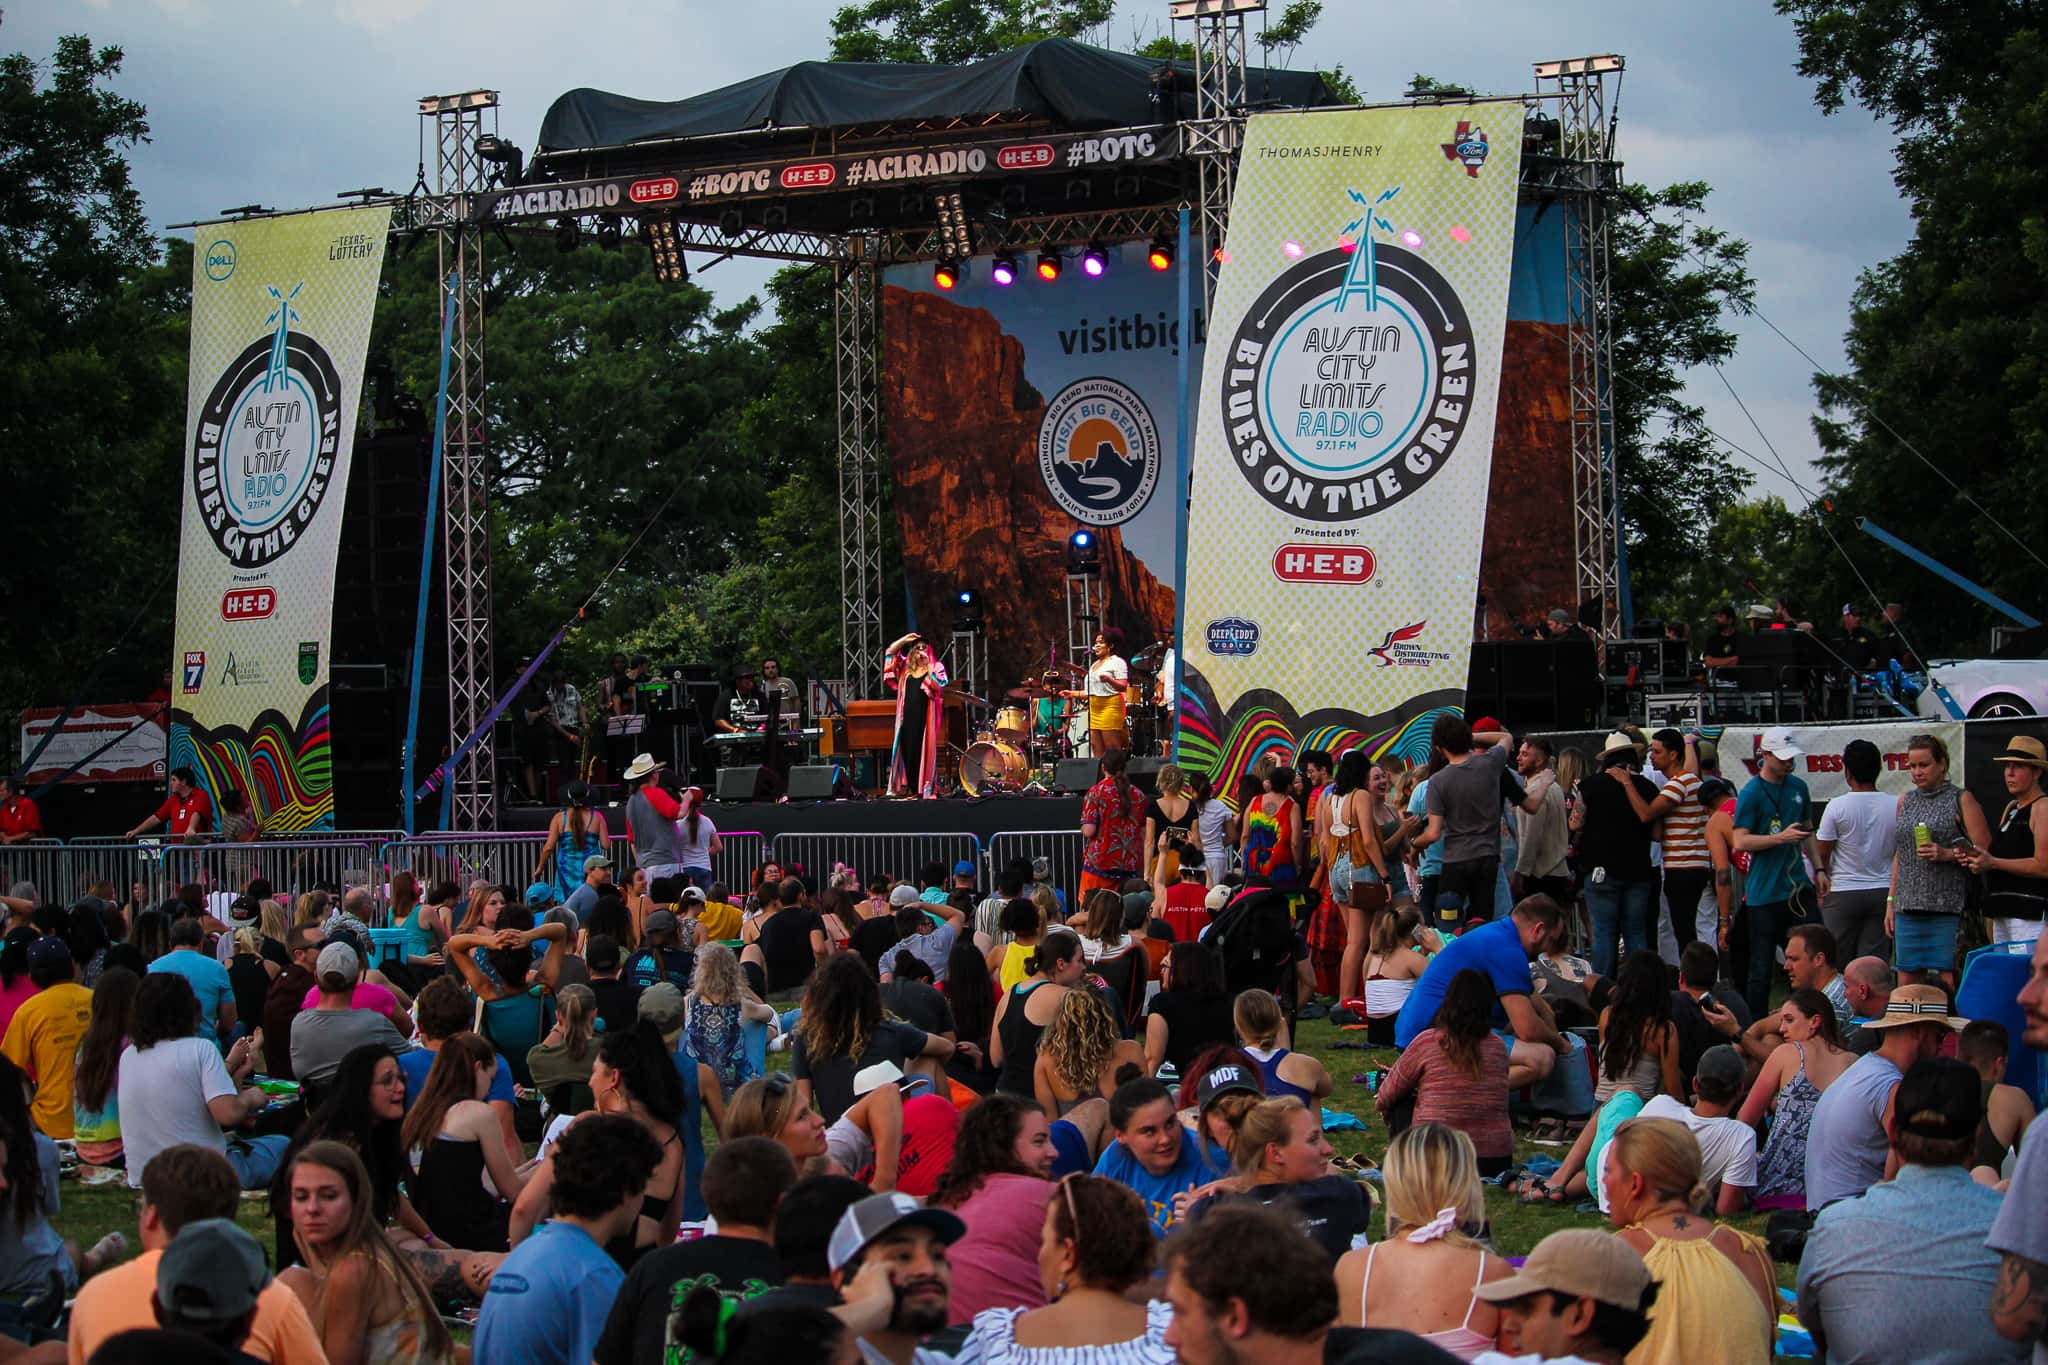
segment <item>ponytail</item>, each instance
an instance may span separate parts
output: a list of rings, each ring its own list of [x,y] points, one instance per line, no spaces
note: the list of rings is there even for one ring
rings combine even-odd
[[[779,1306],[773,1311],[746,1311],[743,1301],[727,1298],[715,1287],[702,1285],[691,1291],[676,1310],[670,1324],[676,1340],[699,1359],[734,1365],[778,1365],[793,1361],[824,1360],[837,1356],[847,1331],[838,1318],[825,1309],[810,1304]]]
[[[1033,976],[1047,973],[1052,967],[1063,964],[1079,956],[1082,950],[1079,938],[1071,931],[1061,926],[1047,931],[1022,964],[1025,974]]]

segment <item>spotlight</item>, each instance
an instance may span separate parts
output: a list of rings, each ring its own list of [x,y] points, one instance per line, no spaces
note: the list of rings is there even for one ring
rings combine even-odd
[[[995,284],[1006,287],[1012,284],[1016,279],[1019,267],[1017,257],[1012,253],[1005,252],[995,255],[991,268],[991,278]]]
[[[980,594],[976,590],[962,588],[955,593],[956,606],[953,630],[961,632],[981,633],[985,627],[984,610]]]
[[[649,251],[657,279],[665,283],[688,283],[689,271],[675,220],[662,216],[642,220],[641,235]]]
[[[963,263],[951,261],[943,261],[934,266],[933,280],[936,287],[942,290],[952,290],[966,274],[966,268]]]
[[[1175,262],[1175,244],[1165,233],[1153,238],[1148,251],[1147,262],[1153,270],[1163,272],[1172,268]]]
[[[721,233],[729,239],[737,239],[745,234],[745,218],[743,213],[738,207],[722,211],[719,221]]]
[[[1067,572],[1071,575],[1093,575],[1100,570],[1098,538],[1089,529],[1078,529],[1070,535],[1067,545]]]
[[[1098,278],[1104,275],[1108,267],[1108,255],[1100,244],[1090,243],[1082,254],[1081,260],[1084,273],[1092,278]]]
[[[608,215],[600,219],[596,232],[597,241],[600,248],[609,251],[617,251],[622,247],[623,231],[620,219],[614,215]]]
[[[577,250],[580,240],[580,225],[574,217],[565,217],[558,220],[555,230],[555,243],[558,250],[564,253],[569,253]]]
[[[1039,252],[1036,264],[1036,273],[1041,280],[1049,282],[1056,281],[1061,274],[1062,262],[1060,253],[1056,247],[1048,244]]]

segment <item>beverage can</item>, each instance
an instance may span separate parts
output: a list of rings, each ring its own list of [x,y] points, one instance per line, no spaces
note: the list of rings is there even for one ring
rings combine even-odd
[[[1924,823],[1918,823],[1914,826],[1913,835],[1916,851],[1927,846],[1931,840],[1931,832],[1928,825]]]

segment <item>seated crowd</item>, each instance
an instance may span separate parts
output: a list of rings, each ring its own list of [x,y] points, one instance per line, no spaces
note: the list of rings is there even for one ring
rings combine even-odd
[[[2011,1030],[1960,1016],[1945,982],[1893,978],[1876,956],[1836,965],[1837,939],[1817,920],[1790,931],[1780,1007],[1753,1012],[1711,942],[1684,943],[1671,966],[1626,923],[1590,964],[1572,909],[1542,888],[1440,934],[1416,909],[1434,817],[1342,845],[1368,807],[1407,805],[1389,783],[1353,763],[1323,767],[1342,803],[1302,821],[1321,847],[1288,874],[1207,879],[1204,850],[1160,828],[1149,875],[1065,898],[1040,866],[1013,864],[978,898],[972,866],[924,868],[913,882],[766,864],[739,894],[679,877],[614,879],[602,854],[584,859],[580,898],[555,906],[552,889],[391,883],[402,951],[375,961],[367,892],[285,901],[254,880],[221,920],[199,888],[148,910],[99,902],[13,913],[0,969],[0,1360],[525,1361],[609,1365],[640,1361],[1489,1361],[1767,1362],[1788,1308],[1831,1360],[2021,1360],[2041,1347],[2048,1291],[2048,1151],[2025,1091],[2004,1082]],[[1292,1037],[1318,984],[1293,891],[1331,893],[1309,870],[1340,864],[1357,920],[1337,1022],[1401,1050],[1371,1081],[1388,1140],[1379,1169],[1336,1155],[1324,1131],[1334,1080]],[[83,1250],[55,1233],[60,1163],[75,1153],[82,1180],[138,1190],[137,1258],[119,1233]],[[1518,1268],[1492,1242],[1486,1184],[1606,1221],[1551,1233]],[[1584,1120],[1557,1161],[1516,1179],[1516,1123],[1528,1111]],[[2027,1047],[2048,1048],[2048,950],[2038,941],[2017,1010]],[[1790,1250],[1719,1221],[1753,1209],[1780,1213]],[[268,1248],[234,1221],[243,1192],[267,1195]],[[1272,906],[1284,907],[1278,961],[1244,951]],[[1796,1261],[1796,1303],[1780,1300],[1773,1257]]]

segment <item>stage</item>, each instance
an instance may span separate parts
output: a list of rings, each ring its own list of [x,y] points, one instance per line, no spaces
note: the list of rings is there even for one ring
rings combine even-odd
[[[768,836],[817,834],[854,835],[971,834],[985,848],[994,834],[1079,831],[1082,797],[1060,795],[1007,795],[978,798],[957,797],[928,800],[858,800],[772,803],[709,801],[703,809],[721,831],[751,831]],[[551,807],[506,805],[500,827],[511,830],[544,830],[555,812]],[[624,803],[611,802],[599,806],[614,833],[625,830]]]

